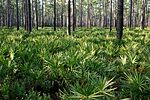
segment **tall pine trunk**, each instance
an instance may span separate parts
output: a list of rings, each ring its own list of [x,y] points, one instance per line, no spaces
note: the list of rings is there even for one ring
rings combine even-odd
[[[73,31],[75,31],[76,23],[76,0],[73,0]]]
[[[11,22],[10,17],[10,3],[11,5],[10,0],[7,0],[7,27],[10,27],[10,20]]]
[[[114,26],[117,27],[117,6],[116,8],[117,4],[117,0],[114,0]]]
[[[80,0],[80,27],[82,27],[82,15],[83,17],[82,12],[82,8],[83,10],[82,4],[82,0]]]
[[[37,4],[37,0],[35,0],[35,6],[36,18],[36,28],[38,31],[38,12],[37,7],[38,9]]]
[[[71,4],[70,0],[68,0],[68,12],[67,10],[68,15],[68,19],[67,23],[68,31],[67,30],[68,35],[71,35],[71,7],[70,9]]]
[[[123,31],[123,19],[124,5],[124,0],[118,0],[118,7],[117,20],[117,34],[116,35],[118,40],[121,40],[122,39]]]
[[[44,6],[43,1],[43,0],[42,1],[42,29],[44,26],[44,9],[43,4]]]
[[[63,8],[64,4],[63,0],[61,0],[61,5],[62,3],[61,10],[61,27],[63,27],[63,19],[64,21],[63,16],[63,12],[64,6]]]
[[[35,6],[34,0],[32,0],[32,26],[33,28],[35,24],[34,21],[34,15],[35,17],[34,13],[35,15],[34,10],[34,4]]]
[[[112,0],[110,0],[110,33],[112,30]]]
[[[18,5],[18,0],[16,0],[16,19],[18,20],[16,20],[17,32],[19,29],[19,18]]]
[[[31,4],[30,0],[28,0],[28,32],[30,33],[32,31],[31,20]]]
[[[23,28],[24,24],[24,0],[22,0],[22,15],[21,19],[22,17],[21,21],[21,25]]]
[[[56,0],[54,0],[54,31],[56,31]]]
[[[88,0],[87,3],[88,3],[87,8],[87,27],[88,27],[92,26],[89,24],[91,24],[90,15],[90,0]]]
[[[147,0],[142,0],[142,6],[141,19],[141,29],[143,30],[145,27],[145,11],[146,3],[145,5],[146,1]]]
[[[132,5],[132,3],[133,5],[132,0],[130,0],[130,8],[129,21],[129,28],[133,27],[132,26],[132,7],[133,9]]]
[[[101,27],[102,18],[101,15],[101,1],[99,0],[99,27]]]
[[[24,9],[25,21],[25,29],[28,30],[28,8],[27,4],[28,6],[28,1],[26,0],[24,2]]]

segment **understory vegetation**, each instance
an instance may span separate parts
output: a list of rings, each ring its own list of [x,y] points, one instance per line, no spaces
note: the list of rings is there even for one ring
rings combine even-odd
[[[116,32],[114,28],[110,34],[108,29],[101,29],[94,27],[88,29],[84,28],[80,28],[70,36],[66,34],[65,29],[60,29],[56,32],[49,28],[39,29],[38,31],[34,30],[29,34],[21,28],[18,32],[14,29],[8,29],[2,28],[0,32],[0,99],[3,100],[119,100],[123,99],[130,100],[150,100],[150,29],[148,28],[142,31],[138,28],[130,29],[124,29],[124,35],[122,40],[118,41],[115,36]]]

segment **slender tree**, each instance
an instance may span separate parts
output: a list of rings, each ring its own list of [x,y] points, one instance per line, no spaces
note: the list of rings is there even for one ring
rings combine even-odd
[[[141,29],[143,30],[145,27],[145,10],[146,4],[146,0],[142,0],[142,6],[141,19]]]
[[[43,5],[43,0],[42,1],[42,29],[44,26],[44,14],[43,16],[44,12],[44,5],[43,7],[44,3]]]
[[[1,3],[2,8],[1,11],[1,25],[2,27],[5,26],[5,16],[4,11],[5,13],[4,6],[4,0],[2,0]]]
[[[30,0],[28,0],[28,32],[30,33],[32,31],[31,20],[31,4]]]
[[[19,29],[19,18],[18,5],[18,0],[16,0],[16,19],[18,20],[16,20],[17,32]]]
[[[104,0],[103,5],[103,27],[107,27],[107,0]]]
[[[61,27],[63,27],[63,14],[64,6],[63,8],[64,4],[63,0],[61,0],[61,5],[62,3],[61,10]]]
[[[38,31],[38,15],[37,4],[37,0],[35,0],[35,7],[36,19],[36,28]]]
[[[68,0],[68,9],[67,14],[68,12],[68,24],[67,22],[68,26],[67,24],[68,29],[67,33],[69,34],[67,35],[71,35],[71,7],[70,9],[71,4],[70,0]]]
[[[33,28],[35,24],[34,21],[34,17],[35,13],[34,8],[35,3],[34,0],[32,0],[32,26]]]
[[[112,0],[110,0],[110,33],[112,30]]]
[[[133,5],[132,0],[130,0],[130,8],[129,21],[129,26],[131,29],[132,25],[132,7],[133,9],[132,5],[132,3]]]
[[[54,0],[54,31],[56,31],[56,0]]]
[[[22,27],[24,26],[24,0],[22,0],[22,15],[21,19],[22,17],[21,21],[22,19],[21,23]]]
[[[114,26],[117,27],[117,6],[116,8],[117,4],[117,0],[114,0]]]
[[[101,0],[99,0],[99,26],[101,26],[102,17],[100,16],[102,15],[101,8]]]
[[[82,8],[83,10],[82,0],[80,0],[80,27],[82,27],[82,18],[83,20],[82,16],[83,18],[82,12],[83,14]]]
[[[28,1],[26,0],[24,0],[24,9],[25,21],[25,28],[27,31],[29,27],[28,26]]]
[[[149,22],[149,9],[148,0],[146,2],[146,26],[148,26]]]
[[[123,19],[124,5],[124,0],[118,0],[118,5],[117,18],[117,35],[116,33],[117,39],[121,40],[123,33]]]
[[[11,22],[10,17],[10,7],[11,1],[9,0],[7,0],[7,27],[10,27],[10,20]]]
[[[73,31],[75,31],[76,23],[76,0],[73,0]]]
[[[90,22],[91,24],[90,19],[90,0],[87,0],[87,27],[90,27]]]

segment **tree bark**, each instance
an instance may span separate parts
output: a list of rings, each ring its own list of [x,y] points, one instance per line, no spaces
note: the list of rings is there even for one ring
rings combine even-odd
[[[117,27],[117,2],[118,1],[114,0],[114,26]]]
[[[82,0],[80,0],[80,27],[82,27],[82,18],[83,20],[82,15],[83,17],[82,12],[83,12],[82,9],[83,9],[82,4]]]
[[[35,24],[34,21],[34,7],[35,3],[34,2],[33,4],[34,0],[32,0],[32,26],[33,28]]]
[[[27,7],[28,3],[27,0],[25,0],[24,3],[24,9],[25,21],[25,29],[28,30],[28,5]]]
[[[0,27],[2,27],[2,14],[0,14]]]
[[[145,26],[145,11],[146,3],[145,5],[146,1],[147,0],[142,0],[142,7],[141,20],[141,29],[144,30]]]
[[[18,0],[16,0],[16,17],[17,21],[16,19],[17,23],[16,21],[17,30],[18,32],[19,28],[19,18],[18,5]]]
[[[76,0],[73,0],[73,31],[75,31],[76,23]]]
[[[106,5],[107,7],[107,2],[106,4],[107,0],[104,0],[103,7],[103,27],[107,27],[107,8]]]
[[[116,35],[118,40],[121,40],[122,39],[123,31],[123,19],[124,5],[124,0],[118,0],[118,7],[117,20],[117,34]]]
[[[63,8],[64,4],[63,0],[61,0],[62,5],[61,8],[61,27],[63,27],[63,14],[64,6]]]
[[[38,9],[37,4],[37,0],[35,0],[35,6],[36,18],[36,28],[38,31],[38,12],[37,7]]]
[[[44,9],[43,4],[44,6],[43,1],[43,0],[42,1],[42,29],[44,26],[44,14],[43,16]]]
[[[56,31],[56,0],[54,0],[54,31]]]
[[[102,18],[101,17],[101,1],[99,0],[99,27],[101,27]]]
[[[133,27],[132,26],[132,10],[133,6],[132,8],[133,3],[132,0],[130,0],[130,8],[129,21],[129,28]]]
[[[135,12],[136,12],[134,22],[134,27],[140,26],[139,25],[139,21],[138,23],[139,15],[139,10],[140,6],[139,8],[139,2],[138,1],[134,2],[136,3],[136,5],[135,9],[136,7]]]
[[[10,3],[11,5],[10,0],[7,0],[7,27],[10,27],[10,20],[11,22],[10,17]]]
[[[31,20],[31,4],[30,0],[28,0],[28,32],[30,33],[32,31]]]
[[[90,22],[91,24],[90,19],[90,1],[88,0],[87,3],[88,3],[87,12],[87,27],[90,27]]]
[[[22,17],[21,21],[22,19],[21,23],[22,27],[24,26],[24,0],[22,0],[22,15],[21,19]]]
[[[110,33],[112,30],[112,0],[110,0]]]
[[[70,6],[71,6],[70,2],[71,4],[70,0],[68,0],[68,24],[67,22],[68,26],[68,32],[67,30],[68,35],[71,35],[71,11]]]

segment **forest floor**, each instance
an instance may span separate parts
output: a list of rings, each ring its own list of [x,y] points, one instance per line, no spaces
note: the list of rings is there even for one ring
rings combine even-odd
[[[45,27],[47,28],[36,30],[29,34],[22,29],[20,31],[16,31],[16,29],[5,29],[0,28],[0,99],[5,100],[60,100],[58,99],[65,100],[119,100],[123,99],[130,100],[150,100],[150,27],[142,31],[138,28],[131,29],[125,28],[123,38],[120,42],[116,40],[116,32],[114,28],[110,34],[109,29],[96,28],[96,27],[87,29],[85,28],[79,28],[74,32],[72,36],[67,36],[65,29],[59,29],[55,33],[52,28]]]

